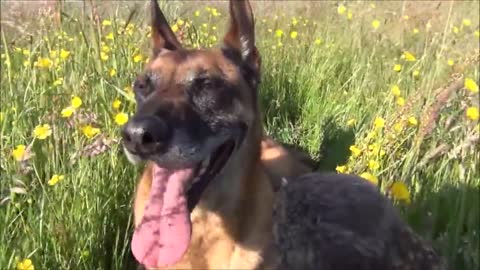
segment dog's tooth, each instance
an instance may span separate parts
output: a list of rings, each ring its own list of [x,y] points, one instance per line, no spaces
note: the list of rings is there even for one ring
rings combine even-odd
[[[199,181],[200,180],[200,176],[198,176],[194,178],[192,182],[192,184],[193,184]]]
[[[207,167],[208,167],[210,161],[210,157],[206,158],[204,161],[203,159],[202,165],[201,163],[202,169],[203,169]]]
[[[207,169],[207,167],[206,166],[202,166],[202,167],[199,172],[198,175],[200,176],[204,174],[202,173],[205,173]],[[198,176],[197,178],[199,178]]]

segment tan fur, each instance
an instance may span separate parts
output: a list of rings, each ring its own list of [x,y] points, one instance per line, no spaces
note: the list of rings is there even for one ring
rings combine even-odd
[[[272,181],[265,170],[272,172],[276,175],[293,176],[312,171],[308,167],[294,159],[286,149],[272,139],[267,137],[262,140],[261,149],[261,160],[255,166],[255,170],[248,174],[249,178],[242,182],[243,188],[242,201],[242,205],[238,206],[239,209],[248,209],[248,212],[241,212],[223,213],[223,218],[217,213],[209,210],[201,205],[197,206],[191,214],[192,228],[193,232],[189,249],[182,260],[169,269],[255,269],[260,265],[266,266],[275,264],[275,261],[267,262],[263,261],[262,251],[268,246],[271,235],[271,210],[273,201],[273,191],[270,181]],[[134,203],[135,225],[139,224],[142,217],[144,208],[150,191],[151,181],[151,167],[148,163],[138,185]],[[232,236],[232,230],[239,234],[236,238]],[[230,174],[237,174],[233,170]],[[233,238],[242,239],[241,242]]]

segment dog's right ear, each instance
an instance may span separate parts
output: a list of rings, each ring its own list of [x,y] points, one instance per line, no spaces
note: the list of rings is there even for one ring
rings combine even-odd
[[[158,4],[157,0],[151,0],[151,34],[153,46],[153,55],[157,55],[161,51],[165,49],[170,50],[174,50],[178,49],[182,47],[180,43],[173,32],[168,23]]]

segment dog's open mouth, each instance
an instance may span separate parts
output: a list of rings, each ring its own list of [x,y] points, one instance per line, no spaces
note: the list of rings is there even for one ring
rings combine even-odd
[[[207,158],[197,165],[189,168],[173,169],[163,168],[157,165],[153,165],[152,176],[152,183],[150,196],[145,207],[143,218],[134,233],[132,241],[132,252],[139,262],[148,267],[163,267],[171,265],[180,260],[188,248],[191,235],[191,228],[190,213],[198,202],[203,192],[211,181],[218,174],[228,161],[235,147],[235,141],[229,140],[220,146]]]

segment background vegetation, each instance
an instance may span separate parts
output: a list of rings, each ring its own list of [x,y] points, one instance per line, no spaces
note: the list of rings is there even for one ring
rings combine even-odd
[[[479,117],[479,2],[442,1],[412,2],[293,2],[254,2],[258,43],[263,60],[263,79],[260,94],[267,132],[280,141],[302,147],[318,160],[319,170],[335,170],[359,175],[378,184],[381,191],[392,198],[414,229],[432,242],[450,261],[455,269],[478,269],[480,265],[479,230],[480,226]],[[0,212],[0,269],[125,269],[130,266],[129,241],[132,226],[131,199],[139,169],[129,165],[119,148],[119,126],[125,123],[135,107],[130,85],[148,58],[149,34],[147,5],[143,2],[128,1],[74,2],[9,2],[1,1]],[[174,1],[161,4],[174,30],[185,45],[191,47],[206,47],[218,44],[222,37],[226,20],[226,2],[200,3]]]

